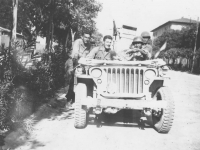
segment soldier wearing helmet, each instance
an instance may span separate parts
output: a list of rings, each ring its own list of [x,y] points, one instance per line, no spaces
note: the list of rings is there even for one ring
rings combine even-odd
[[[147,53],[148,51],[148,58],[150,59],[152,56],[151,57],[152,53],[152,43],[151,38],[149,32],[145,31],[141,33],[141,36],[143,40],[143,45],[142,49],[146,51]]]
[[[149,52],[143,49],[143,44],[144,44],[143,40],[141,36],[136,36],[133,40],[132,44],[130,45],[130,49],[126,51],[126,54],[128,54],[132,56],[132,59],[130,60],[137,61],[148,60],[149,58]]]
[[[133,40],[130,46],[130,49],[138,48],[141,49],[143,44],[143,42],[142,37],[138,36],[136,36]]]

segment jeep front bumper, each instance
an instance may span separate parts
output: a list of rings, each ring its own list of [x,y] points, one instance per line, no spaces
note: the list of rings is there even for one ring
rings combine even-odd
[[[84,105],[90,108],[93,107],[98,107],[103,108],[112,107],[122,109],[132,109],[143,110],[144,108],[157,109],[166,108],[167,106],[167,102],[165,101],[146,100],[142,100],[128,99],[103,99],[105,98],[97,99],[91,98],[81,99],[81,105]]]

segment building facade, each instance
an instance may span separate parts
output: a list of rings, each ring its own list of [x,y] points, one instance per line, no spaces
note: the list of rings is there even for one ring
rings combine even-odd
[[[10,30],[2,27],[0,27],[0,46],[4,45],[4,47],[9,47],[9,44],[11,32]],[[22,46],[23,43],[23,39],[24,41],[23,36],[23,35],[18,33],[17,34],[17,40]]]

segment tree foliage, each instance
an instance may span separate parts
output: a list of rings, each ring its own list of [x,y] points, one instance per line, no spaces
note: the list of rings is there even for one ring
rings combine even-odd
[[[80,33],[84,30],[87,30],[93,33],[93,37],[97,42],[103,36],[99,33],[98,33],[93,19],[97,16],[97,14],[101,9],[101,4],[93,0],[23,0],[19,0],[17,24],[17,32],[22,32],[25,36],[30,38],[30,41],[38,35],[45,37],[47,37],[53,33],[52,39],[60,44],[54,49],[55,53],[43,53],[41,62],[34,62],[31,69],[26,69],[20,61],[20,52],[23,51],[23,47],[18,47],[16,46],[9,51],[8,48],[1,48],[0,65],[0,129],[4,129],[9,122],[12,122],[13,118],[9,116],[10,110],[18,109],[20,114],[23,110],[21,103],[26,102],[28,95],[23,98],[25,99],[21,99],[24,94],[18,94],[21,90],[17,87],[23,85],[33,92],[39,98],[31,100],[34,100],[34,105],[39,100],[44,99],[48,101],[49,98],[53,96],[55,91],[62,86],[64,86],[65,81],[64,74],[64,67],[67,57],[65,51],[65,43],[70,41],[69,35],[72,31],[75,33]],[[10,29],[12,29],[12,0],[0,0],[0,26]],[[12,102],[15,105],[11,105]]]
[[[30,35],[34,33],[34,34],[46,37],[50,34],[51,30],[51,23],[53,23],[54,37],[53,35],[54,40],[61,40],[65,41],[68,34],[73,30],[73,32],[80,33],[84,30],[88,30],[92,32],[96,31],[95,23],[93,19],[97,16],[98,12],[101,10],[101,4],[93,0],[36,0],[19,0],[18,12],[18,16],[17,31],[22,32],[26,35]],[[12,0],[0,0],[1,5],[0,14],[0,26],[10,29],[12,28]]]
[[[161,53],[160,57],[175,58],[180,57],[191,58],[193,55],[193,51],[195,43],[196,33],[196,24],[192,24],[191,26],[184,28],[181,30],[170,30],[166,32],[165,31],[162,35],[155,39],[154,43],[155,49],[153,50],[155,50],[163,45],[166,40],[167,42],[167,47],[165,51]]]
[[[51,59],[48,59],[50,56],[44,53],[42,57],[42,62],[33,62],[32,67],[28,69],[23,67],[25,64],[21,62],[20,55],[20,51],[18,50],[12,49],[10,54],[7,48],[3,48],[3,54],[0,61],[0,126],[0,130],[8,127],[10,123],[14,123],[12,118],[15,117],[15,122],[20,121],[17,119],[21,119],[26,116],[24,116],[25,107],[31,103],[35,106],[39,103],[44,102],[48,102],[48,101],[60,87],[64,86],[65,81],[64,74],[65,74],[64,69],[64,65],[66,61],[66,57],[63,53],[62,47],[55,47],[55,53],[51,53]],[[30,94],[26,93],[26,91],[31,91],[36,99],[32,98]],[[14,115],[9,112],[13,112],[14,109],[16,112]],[[20,88],[24,86],[26,88]],[[29,112],[33,113],[31,110]],[[28,108],[31,109],[31,106]]]

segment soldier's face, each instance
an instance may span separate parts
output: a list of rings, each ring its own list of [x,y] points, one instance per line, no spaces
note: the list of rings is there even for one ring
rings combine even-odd
[[[148,42],[149,38],[150,37],[143,37],[143,42],[146,43]]]
[[[104,45],[105,49],[110,49],[112,41],[111,39],[107,39],[104,41]]]
[[[135,43],[134,46],[134,48],[142,48],[142,43]]]
[[[90,39],[90,35],[88,34],[84,34],[82,38],[84,43],[86,44],[89,43]]]

